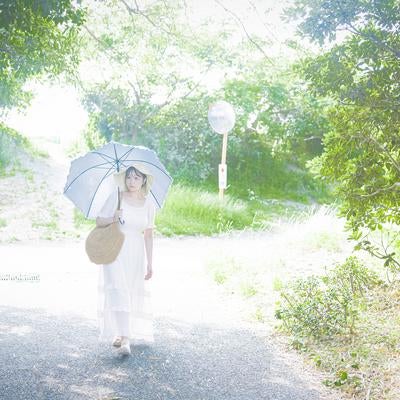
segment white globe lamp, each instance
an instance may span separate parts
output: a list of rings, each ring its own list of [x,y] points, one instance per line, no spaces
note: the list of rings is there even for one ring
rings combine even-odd
[[[208,120],[213,130],[223,136],[223,140],[221,162],[219,166],[219,197],[223,201],[224,191],[227,187],[227,167],[226,160],[227,146],[228,134],[233,128],[235,124],[235,113],[233,107],[227,101],[218,101],[210,106],[208,112]]]

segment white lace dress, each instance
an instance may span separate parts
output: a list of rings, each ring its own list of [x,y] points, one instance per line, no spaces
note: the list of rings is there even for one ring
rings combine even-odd
[[[154,227],[155,209],[153,202],[147,197],[144,204],[141,208],[130,205],[122,198],[121,207],[125,223],[118,225],[125,236],[124,242],[118,257],[113,263],[100,266],[98,284],[98,318],[100,334],[98,338],[100,342],[108,342],[113,340],[115,336],[128,336],[132,342],[154,342],[151,294],[149,285],[150,281],[145,281],[144,277],[146,273],[146,256],[143,233],[145,229]],[[117,193],[113,193],[107,200],[98,216],[103,217],[112,217],[117,207]]]

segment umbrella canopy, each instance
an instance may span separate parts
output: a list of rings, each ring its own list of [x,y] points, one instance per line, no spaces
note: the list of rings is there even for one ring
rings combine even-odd
[[[135,146],[122,144],[111,141],[99,149],[88,152],[87,154],[72,161],[66,183],[64,189],[64,195],[72,201],[76,207],[80,209],[87,218],[96,218],[102,207],[109,196],[113,191],[117,191],[117,185],[113,175],[126,169],[133,163],[139,162],[145,165],[153,177],[153,182],[149,194],[158,208],[162,207],[172,180],[170,176],[154,151],[142,146]]]

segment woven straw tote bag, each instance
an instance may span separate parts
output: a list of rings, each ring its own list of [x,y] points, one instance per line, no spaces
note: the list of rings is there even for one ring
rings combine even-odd
[[[123,244],[125,238],[123,233],[119,230],[119,222],[117,221],[105,226],[96,226],[89,234],[86,239],[85,246],[86,252],[91,262],[98,264],[108,264],[113,262],[117,257]],[[118,187],[118,211],[120,208],[120,193]]]

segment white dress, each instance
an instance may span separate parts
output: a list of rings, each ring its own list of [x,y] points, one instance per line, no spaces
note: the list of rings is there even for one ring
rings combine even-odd
[[[130,205],[122,198],[121,207],[125,223],[118,225],[125,236],[123,245],[117,259],[110,264],[100,265],[98,284],[98,318],[100,334],[98,338],[100,342],[110,342],[117,336],[128,336],[132,342],[154,342],[151,297],[149,282],[144,280],[147,266],[143,232],[146,228],[154,228],[155,208],[153,202],[147,197],[143,206],[137,207]],[[107,200],[98,216],[103,217],[112,217],[117,207],[117,193],[113,193]]]

